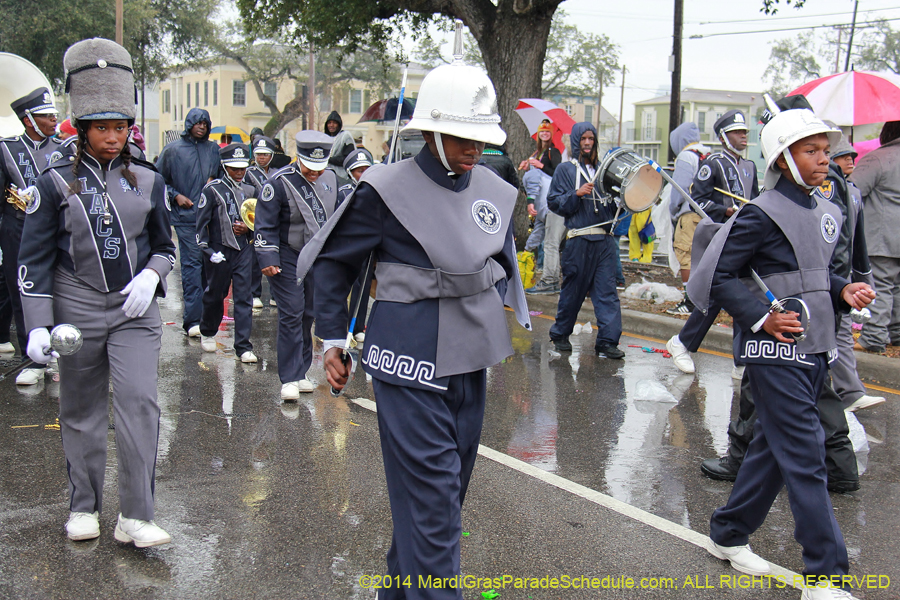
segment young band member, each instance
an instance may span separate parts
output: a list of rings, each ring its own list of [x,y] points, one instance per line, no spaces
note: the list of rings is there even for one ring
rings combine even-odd
[[[777,114],[762,131],[762,145],[767,163],[765,186],[768,191],[746,206],[716,234],[688,283],[688,293],[700,310],[721,304],[741,326],[737,346],[752,387],[758,414],[754,435],[726,506],[717,509],[711,518],[709,552],[745,574],[764,575],[770,572],[769,565],[750,550],[747,538],[761,526],[778,493],[786,486],[796,526],[795,537],[802,547],[808,582],[800,597],[805,600],[853,599],[849,593],[833,585],[828,578],[847,574],[849,566],[846,548],[827,492],[824,435],[815,404],[836,355],[834,310],[863,309],[875,296],[866,283],[849,283],[829,269],[843,219],[837,205],[818,200],[813,194],[828,174],[828,150],[840,136],[808,110],[796,109]],[[750,276],[755,273],[783,304],[781,309],[766,298],[761,287]],[[809,328],[804,329],[799,311],[807,312]]]
[[[234,310],[234,351],[243,363],[256,363],[257,359],[249,339],[252,327],[251,275],[253,251],[252,235],[249,228],[241,219],[240,208],[243,201],[254,193],[252,186],[242,183],[249,163],[249,149],[242,144],[234,143],[220,149],[221,161],[225,174],[221,179],[214,180],[204,187],[197,208],[197,242],[204,255],[207,285],[202,298],[201,335],[201,348],[207,352],[215,352],[217,347],[215,335],[223,319],[224,302],[231,287]]]
[[[154,486],[160,411],[157,402],[157,373],[162,331],[156,297],[166,294],[165,278],[174,265],[174,245],[171,241],[164,179],[149,166],[132,160],[127,144],[129,129],[135,118],[134,79],[129,52],[112,41],[96,38],[75,43],[64,56],[70,105],[78,136],[77,153],[52,163],[37,181],[34,205],[24,224],[18,279],[28,336],[28,356],[38,363],[47,363],[51,356],[49,328],[62,322],[77,326],[83,335],[83,347],[73,355],[59,357],[60,375],[59,421],[66,461],[71,513],[65,529],[70,540],[98,538],[105,475],[110,387],[116,424],[117,479],[120,512],[114,535],[116,540],[142,547],[168,543],[171,537],[154,523]]]
[[[410,586],[380,591],[379,598],[463,598],[459,589],[419,588],[419,576],[454,577],[460,573],[461,509],[475,461],[482,426],[486,389],[486,369],[512,353],[503,300],[517,307],[518,319],[530,329],[510,225],[517,190],[478,163],[485,142],[500,144],[504,141],[492,83],[481,70],[456,63],[432,70],[422,84],[413,118],[406,127],[422,130],[427,144],[416,157],[386,166],[374,166],[365,173],[356,191],[344,202],[320,234],[305,248],[298,265],[298,277],[303,277],[321,247],[315,267],[317,335],[326,340],[325,367],[330,384],[342,390],[350,373],[341,356],[348,326],[347,293],[372,252],[376,261],[377,291],[366,334],[362,365],[373,378],[383,456],[394,527],[386,572]]]

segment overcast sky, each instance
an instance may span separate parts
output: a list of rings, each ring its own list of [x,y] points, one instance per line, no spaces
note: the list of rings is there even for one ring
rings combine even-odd
[[[801,27],[851,23],[854,0],[808,0],[801,10],[782,6],[775,17],[760,12],[762,0],[685,0],[682,75],[682,87],[761,92],[764,88],[763,74],[769,62],[771,42],[803,33],[799,30],[739,35],[727,35],[691,40],[691,35]],[[560,6],[568,15],[568,20],[584,31],[608,36],[621,47],[621,63],[627,66],[625,97],[625,120],[633,120],[632,103],[658,96],[661,87],[667,94],[671,84],[671,75],[668,71],[668,58],[672,50],[674,0],[630,0],[624,3],[605,0],[566,0]],[[876,18],[900,18],[900,0],[860,0],[857,21],[862,22]],[[604,90],[604,107],[618,115],[618,90]],[[832,60],[823,75],[830,74],[834,64]],[[895,29],[900,28],[899,21],[892,24]]]

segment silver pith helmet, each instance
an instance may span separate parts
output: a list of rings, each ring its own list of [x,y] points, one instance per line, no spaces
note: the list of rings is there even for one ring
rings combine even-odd
[[[131,56],[125,48],[113,41],[101,38],[94,38],[77,42],[67,50],[64,57],[64,66],[66,74],[66,90],[69,95],[70,107],[73,125],[77,120],[123,119],[133,122],[136,115],[136,94]]]

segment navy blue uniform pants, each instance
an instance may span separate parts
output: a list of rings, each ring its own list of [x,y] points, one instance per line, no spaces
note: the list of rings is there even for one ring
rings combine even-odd
[[[252,251],[251,270],[251,293],[253,298],[262,298],[263,289],[262,288],[262,273],[254,247]]]
[[[249,244],[239,251],[226,247],[219,247],[214,250],[224,253],[225,261],[218,263],[212,263],[208,256],[204,256],[207,279],[207,285],[202,297],[202,314],[200,324],[201,335],[209,337],[214,336],[222,321],[224,310],[224,300],[228,294],[229,287],[232,288],[234,323],[234,344],[235,352],[238,356],[253,349],[250,339],[252,327],[252,314],[251,277],[253,246]]]
[[[758,416],[753,437],[726,505],[716,510],[711,518],[710,537],[721,546],[747,545],[749,536],[761,526],[781,489],[786,486],[791,509],[795,523],[795,539],[803,546],[804,574],[818,576],[842,575],[848,573],[848,558],[844,540],[836,520],[826,486],[825,437],[816,405],[827,375],[827,359],[823,353],[806,357],[816,362],[813,370],[790,366],[749,364],[746,369],[755,399]]]
[[[277,351],[279,377],[282,383],[295,382],[305,378],[312,361],[313,292],[314,288],[312,269],[307,275],[303,283],[298,285],[296,275],[296,264],[299,253],[287,246],[281,244],[279,251],[281,273],[269,278],[270,290],[277,303],[278,318]]]
[[[23,361],[27,359],[26,351],[27,345],[27,335],[21,301],[18,288],[18,276],[17,269],[19,248],[21,243],[22,221],[11,219],[7,222],[5,218],[0,228],[0,248],[3,254],[3,263],[2,267],[5,279],[11,307],[17,330],[17,337],[20,351]]]
[[[581,236],[567,240],[562,256],[561,265],[563,279],[555,324],[550,328],[550,339],[557,340],[571,335],[584,299],[590,294],[597,322],[598,332],[595,346],[618,345],[622,330],[621,309],[616,287],[616,256],[619,250],[613,236],[605,236],[597,241],[590,241]]]
[[[10,342],[10,326],[12,322],[13,309],[12,301],[10,298],[11,292],[7,285],[5,266],[0,269],[0,343],[6,343]],[[3,258],[4,266],[6,262],[6,255],[4,254]],[[13,268],[17,261],[13,259]],[[12,287],[16,288],[15,282]],[[26,353],[22,352],[23,356]]]
[[[387,572],[393,582],[401,585],[379,591],[379,600],[463,599],[459,589],[418,588],[419,577],[450,578],[460,574],[461,509],[477,455],[483,421],[486,389],[485,370],[449,377],[448,390],[424,390],[398,386],[373,379],[382,451],[393,522],[392,543],[387,555]]]
[[[202,312],[202,300],[203,292],[206,286],[204,269],[202,268],[203,260],[203,254],[196,240],[196,228],[194,224],[184,224],[180,222],[172,223],[178,239],[178,250],[180,261],[182,288],[182,294],[184,307],[183,316],[183,327],[186,332],[195,325],[199,325]]]

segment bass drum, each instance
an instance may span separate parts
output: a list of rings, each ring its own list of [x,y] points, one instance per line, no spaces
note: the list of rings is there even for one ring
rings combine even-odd
[[[610,151],[605,157],[601,165],[599,179],[605,193],[619,197],[631,213],[638,213],[650,209],[659,199],[663,189],[664,183],[662,176],[651,166],[647,160],[631,151],[623,148],[619,148]]]

